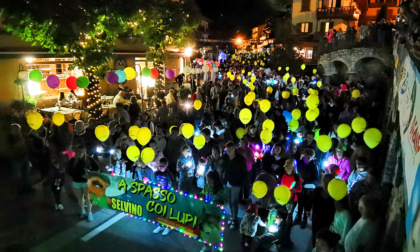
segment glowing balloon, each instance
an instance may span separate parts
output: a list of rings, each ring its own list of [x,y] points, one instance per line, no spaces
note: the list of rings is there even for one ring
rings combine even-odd
[[[360,91],[358,89],[354,89],[356,90],[353,90],[352,95],[352,97],[356,99],[360,97]]]
[[[202,104],[201,100],[195,100],[194,103],[194,107],[196,110],[200,110],[202,106]]]
[[[297,95],[299,92],[300,91],[296,88],[292,90],[292,94],[295,95]]]
[[[286,71],[289,71],[289,67],[286,67]]]
[[[152,70],[146,67],[141,70],[141,75],[145,77],[150,77],[152,72],[150,71]]]
[[[238,128],[236,131],[236,135],[238,139],[242,139],[245,134],[246,134],[246,130],[243,128]]]
[[[65,121],[65,118],[63,114],[59,112],[58,112],[54,114],[52,118],[52,122],[57,126],[61,126]]]
[[[355,133],[360,133],[364,131],[365,131],[366,127],[366,120],[364,118],[360,117],[357,117],[353,119],[351,126],[352,128]]]
[[[127,80],[131,80],[135,78],[136,78],[137,74],[137,73],[134,68],[130,67],[126,67],[124,70],[125,74],[126,74],[126,78]]]
[[[343,139],[347,137],[351,134],[351,127],[347,124],[343,124],[339,125],[337,129],[337,133],[338,137]]]
[[[136,146],[129,146],[126,151],[126,154],[129,159],[133,162],[137,161],[139,159],[140,155],[140,151],[138,147]]]
[[[247,84],[247,80],[245,79],[244,78],[242,82],[244,82],[242,83],[246,85]]]
[[[109,128],[105,125],[98,125],[95,129],[94,133],[98,140],[100,140],[102,142],[106,141],[108,138],[110,134]]]
[[[136,140],[137,138],[138,132],[140,128],[138,126],[134,125],[130,127],[129,130],[129,136],[132,140]]]
[[[40,82],[42,81],[42,77],[43,77],[41,72],[37,70],[32,70],[29,74],[29,79],[32,81],[36,82]]]
[[[301,111],[298,109],[294,109],[291,114],[292,114],[292,118],[296,120],[300,119],[301,115]]]
[[[326,152],[331,149],[332,145],[332,141],[330,137],[327,135],[321,135],[317,138],[316,142],[318,149],[324,152]]]
[[[307,120],[312,122],[313,121],[319,116],[319,109],[317,108],[313,109],[311,109],[307,110],[306,114],[306,118]]]
[[[291,193],[289,189],[285,185],[281,185],[277,187],[276,187],[274,191],[274,197],[279,204],[282,205],[286,205],[289,201],[291,197]]]
[[[347,194],[347,186],[346,182],[340,179],[334,179],[330,181],[328,185],[328,191],[330,195],[334,200],[338,201],[344,198]]]
[[[181,132],[186,139],[187,139],[191,138],[194,134],[194,126],[192,124],[188,123],[184,124],[183,125],[181,131]]]
[[[136,138],[139,143],[143,146],[145,146],[150,140],[152,136],[150,129],[146,127],[141,127],[138,131]]]
[[[237,76],[237,79],[240,80],[241,80],[241,76]]]
[[[171,133],[172,129],[173,128],[177,126],[174,125],[169,128],[169,133],[172,134],[172,131]]]
[[[264,113],[265,113],[270,110],[271,106],[271,102],[269,100],[265,99],[263,100],[261,100],[259,104],[260,106],[261,111]]]
[[[250,106],[252,103],[254,99],[253,96],[252,96],[248,94],[244,97],[244,101],[247,106]]]
[[[166,70],[166,77],[169,79],[171,79],[175,77],[175,71],[171,69],[167,69],[169,70]]]
[[[296,78],[294,77],[292,77],[291,80],[292,83],[295,83],[296,82]]]
[[[147,164],[153,161],[155,157],[155,153],[153,149],[149,147],[145,148],[144,148],[141,153],[141,158],[144,163]]]
[[[247,124],[251,121],[252,117],[252,113],[249,109],[245,108],[244,108],[240,111],[239,116],[239,117],[242,123],[246,125]]]
[[[253,73],[249,72],[247,74],[248,76],[252,76],[250,75]]]
[[[313,74],[316,74],[317,73],[317,69],[313,69]]]
[[[283,80],[286,82],[287,82],[290,76],[290,75],[291,74],[287,73],[283,76]]]
[[[117,73],[113,72],[108,72],[105,77],[106,81],[110,84],[117,84],[119,80],[119,77]]]
[[[317,108],[319,104],[319,100],[318,96],[314,95],[309,95],[311,96],[308,96],[306,100],[306,104],[309,109],[313,109]]]
[[[271,132],[273,131],[275,127],[275,123],[270,119],[266,119],[263,123],[262,125],[262,129],[265,130],[267,130]]]
[[[280,65],[278,68],[278,71],[282,71],[280,70],[282,69]]]
[[[282,94],[282,98],[284,99],[288,99],[290,96],[290,92],[288,91],[283,91]]]
[[[305,64],[302,64],[301,67],[302,70],[305,70],[306,66]]]
[[[259,199],[264,197],[267,193],[268,189],[266,183],[265,183],[262,181],[255,181],[252,188],[254,196]]]
[[[289,122],[289,127],[291,131],[296,131],[299,127],[299,122],[297,120],[293,119]]]
[[[31,129],[37,130],[42,126],[43,122],[43,118],[41,114],[37,112],[31,112],[27,114],[27,122]]]
[[[268,88],[267,86],[266,92],[270,94],[273,92],[273,89],[270,85]]]
[[[205,138],[204,136],[200,134],[200,135],[194,137],[193,142],[194,146],[199,150],[203,148],[205,144]]]
[[[122,83],[126,81],[127,80],[127,76],[125,72],[122,70],[118,70],[115,72],[118,76],[118,83]]]
[[[256,81],[256,76],[251,76],[251,81],[254,82]]]
[[[58,87],[59,87],[60,83],[60,79],[55,75],[51,75],[49,76],[48,76],[46,80],[47,84],[50,88],[54,89]]]
[[[231,81],[234,81],[235,80],[235,76],[233,75],[231,75],[230,78]]]
[[[317,81],[317,86],[319,89],[322,85],[322,82],[321,81]]]
[[[381,132],[377,129],[375,128],[370,128],[366,130],[363,136],[364,141],[368,147],[372,149],[374,148],[381,142],[382,136]]]
[[[267,130],[263,130],[260,134],[260,137],[261,141],[265,144],[269,144],[271,142],[272,138],[272,132],[266,129]]]
[[[251,82],[248,86],[252,92],[253,91],[255,90],[255,87],[253,83]]]
[[[76,90],[78,87],[76,81],[77,80],[76,77],[72,76],[71,76],[67,78],[66,83],[67,87],[71,90]]]
[[[83,76],[81,76],[77,78],[76,83],[79,88],[84,88],[88,87],[90,82],[88,78]]]
[[[287,123],[289,123],[292,119],[292,117],[291,112],[287,111],[288,110],[283,110],[283,111],[282,115],[284,116]]]

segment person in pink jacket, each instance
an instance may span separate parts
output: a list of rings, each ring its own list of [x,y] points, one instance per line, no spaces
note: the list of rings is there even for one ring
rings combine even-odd
[[[351,168],[349,160],[344,156],[344,152],[346,151],[346,146],[339,144],[336,149],[336,154],[332,155],[328,158],[328,166],[335,165],[336,165],[340,168],[340,172],[339,175],[341,179],[347,182],[349,175],[350,177],[351,172]]]

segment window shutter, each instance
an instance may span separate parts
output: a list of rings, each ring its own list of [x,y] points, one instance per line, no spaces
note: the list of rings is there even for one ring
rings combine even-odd
[[[320,28],[320,32],[327,32],[325,31],[326,27],[326,22],[321,22]]]
[[[300,33],[301,31],[302,33],[302,23],[297,23],[296,25]]]
[[[308,26],[308,33],[312,33],[313,24],[311,21]]]

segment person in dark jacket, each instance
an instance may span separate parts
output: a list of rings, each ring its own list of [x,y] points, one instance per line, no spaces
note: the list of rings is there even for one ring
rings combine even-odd
[[[79,203],[81,210],[81,218],[86,218],[86,213],[89,222],[93,221],[93,216],[91,211],[92,207],[89,195],[87,180],[87,171],[98,171],[99,167],[95,160],[87,155],[85,147],[81,145],[78,145],[75,150],[75,157],[70,160],[67,171],[73,180],[73,186],[79,199]],[[85,209],[85,200],[87,204],[87,213]]]
[[[314,160],[315,155],[315,151],[311,148],[307,148],[303,150],[302,158],[297,163],[297,167],[298,173],[302,181],[302,192],[298,194],[298,212],[294,224],[301,224],[302,229],[306,227],[307,223],[307,219],[310,212],[311,206],[311,195],[314,188],[319,184],[318,179],[318,168],[316,163]],[[303,221],[302,218],[302,212],[303,214]]]
[[[229,201],[229,206],[231,210],[231,217],[227,223],[230,224],[230,228],[234,230],[238,212],[238,208],[240,192],[242,187],[246,181],[247,173],[247,168],[245,159],[240,155],[236,154],[235,144],[232,142],[228,142],[226,146],[226,154],[223,158],[224,176],[224,183],[228,189]]]
[[[265,153],[263,158],[262,161],[262,168],[264,172],[266,172],[274,174],[283,174],[284,172],[284,165],[286,161],[285,154],[285,149],[283,145],[279,142],[274,144],[270,152]]]

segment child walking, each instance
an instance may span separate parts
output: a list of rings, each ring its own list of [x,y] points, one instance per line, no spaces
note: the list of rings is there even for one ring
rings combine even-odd
[[[259,215],[258,214],[258,207],[255,203],[251,203],[246,211],[246,214],[242,220],[240,224],[240,232],[242,235],[242,242],[243,246],[248,247],[249,247],[252,242],[252,238],[256,235],[258,225],[265,227],[266,225],[261,219]]]

